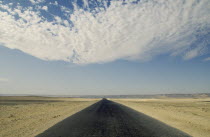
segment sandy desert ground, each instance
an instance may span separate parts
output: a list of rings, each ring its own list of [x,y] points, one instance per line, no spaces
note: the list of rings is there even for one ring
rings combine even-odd
[[[179,99],[169,98],[167,99],[111,99],[114,101],[120,103],[124,105],[132,108],[138,111],[150,116],[163,122],[174,127],[183,131],[193,136],[198,137],[209,137],[210,133],[210,98],[200,98],[194,99],[190,98],[186,99]]]
[[[100,99],[91,99],[69,98],[38,97],[0,97],[0,137],[31,137],[36,135],[44,131],[58,122],[75,113],[97,102]],[[152,117],[183,131],[193,136],[200,137],[208,137],[210,133],[210,98],[194,98],[183,99],[165,98],[163,99],[111,99],[114,101],[120,103]]]
[[[90,99],[68,98],[62,98],[42,97],[0,97],[0,137],[31,137],[36,135],[44,131],[58,122],[64,119],[69,116],[74,114],[79,111],[97,102],[99,100],[95,99]]]

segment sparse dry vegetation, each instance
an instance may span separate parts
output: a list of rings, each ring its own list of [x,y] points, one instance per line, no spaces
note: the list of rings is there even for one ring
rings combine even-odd
[[[117,102],[132,108],[138,111],[150,116],[163,122],[174,127],[183,131],[193,136],[200,137],[209,137],[210,133],[210,98],[202,98],[176,99],[172,99],[167,98],[163,99],[113,99],[113,101]]]
[[[31,137],[37,135],[37,134],[42,132],[55,124],[60,121],[93,104],[99,100],[94,99],[90,99],[68,98],[60,98],[38,97],[0,97],[0,137]]]

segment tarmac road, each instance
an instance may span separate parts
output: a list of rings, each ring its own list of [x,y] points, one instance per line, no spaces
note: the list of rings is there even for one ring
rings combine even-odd
[[[38,135],[37,137],[190,137],[186,133],[171,127],[165,124],[146,115],[138,112],[132,109],[117,103],[104,99],[73,115],[58,123],[44,132]]]

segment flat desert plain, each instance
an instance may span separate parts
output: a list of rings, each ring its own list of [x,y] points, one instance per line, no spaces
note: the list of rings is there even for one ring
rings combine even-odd
[[[198,137],[209,137],[210,135],[210,98],[188,98],[184,99],[166,98],[164,99],[111,99],[114,101],[134,109],[140,112],[150,116],[171,126],[181,130],[193,136]]]
[[[32,137],[44,131],[58,122],[95,103],[99,100],[96,99],[92,99],[70,98],[64,98],[42,97],[0,97],[0,137]]]

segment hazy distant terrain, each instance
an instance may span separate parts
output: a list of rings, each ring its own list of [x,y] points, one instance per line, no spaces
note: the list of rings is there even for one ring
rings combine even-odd
[[[194,94],[151,94],[149,95],[145,94],[123,95],[39,95],[33,94],[35,95],[25,94],[0,94],[0,96],[25,96],[25,97],[29,96],[46,97],[57,97],[74,98],[148,98],[146,99],[151,98],[195,98],[210,97],[210,93],[196,93]]]
[[[197,94],[159,94],[143,95],[111,95],[99,96],[95,96],[96,97],[111,98],[148,98],[146,99],[151,98],[197,98],[206,97],[210,97],[210,93],[199,93]],[[90,97],[94,97],[94,96],[88,96]]]
[[[0,97],[0,137],[30,137],[34,136],[39,133],[42,132],[55,124],[61,120],[79,111],[96,102],[98,101],[96,99],[62,98],[37,97]]]
[[[193,136],[200,137],[209,137],[210,133],[210,98],[208,97],[200,96],[201,98],[196,97],[196,98],[174,98],[152,99],[112,99],[115,101],[122,104],[132,108],[138,111],[150,116],[163,122],[174,127],[183,131]]]

